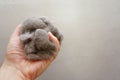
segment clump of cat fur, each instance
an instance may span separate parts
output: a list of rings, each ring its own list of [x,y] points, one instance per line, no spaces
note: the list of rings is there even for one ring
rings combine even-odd
[[[54,25],[45,17],[33,17],[26,19],[22,24],[22,29],[20,35],[20,39],[22,42],[25,53],[26,59],[33,60],[41,60],[50,59],[51,56],[53,56],[55,51],[56,51],[56,47],[54,43],[53,42],[49,40],[48,33],[49,32],[51,32],[58,40],[60,44],[61,44],[63,37],[62,35]]]

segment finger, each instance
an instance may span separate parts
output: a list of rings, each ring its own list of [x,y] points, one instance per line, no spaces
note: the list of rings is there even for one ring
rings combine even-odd
[[[13,38],[13,36],[16,37],[20,35],[21,25],[20,23],[16,28],[12,35]]]
[[[57,51],[61,50],[60,49],[60,44],[57,38],[50,32],[48,34],[50,40],[56,45]]]

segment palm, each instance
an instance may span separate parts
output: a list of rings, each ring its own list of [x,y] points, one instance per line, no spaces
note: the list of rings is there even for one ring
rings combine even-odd
[[[36,61],[31,61],[26,59],[25,57],[25,53],[22,47],[21,42],[19,39],[19,29],[17,28],[13,34],[8,45],[7,52],[7,60],[10,62],[27,77],[32,79],[33,77],[33,79],[42,73],[53,60],[54,59],[54,55],[53,58],[52,56],[50,60],[46,60]],[[59,49],[58,49],[56,53],[58,53]]]

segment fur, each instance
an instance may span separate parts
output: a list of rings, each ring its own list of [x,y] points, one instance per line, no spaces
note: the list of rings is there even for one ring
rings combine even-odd
[[[58,40],[60,44],[61,44],[63,37],[62,35],[58,30],[47,18],[43,17],[31,17],[33,18],[29,18],[22,23],[22,29],[20,35],[20,39],[22,42],[24,50],[25,50],[26,58],[30,60],[39,60],[50,59],[51,56],[53,56],[55,51],[56,51],[56,47],[54,43],[50,41],[48,36],[48,32],[51,32]]]

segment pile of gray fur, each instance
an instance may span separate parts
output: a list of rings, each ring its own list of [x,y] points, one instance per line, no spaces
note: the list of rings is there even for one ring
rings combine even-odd
[[[61,44],[63,37],[62,35],[58,30],[47,18],[43,17],[31,17],[33,18],[29,18],[22,23],[22,29],[20,34],[20,38],[23,44],[23,47],[25,51],[26,57],[27,59],[32,60],[40,60],[49,59],[52,55],[53,57],[54,51],[55,53],[56,48],[55,44],[49,40],[48,33],[49,32],[50,32],[57,38],[60,43]]]

